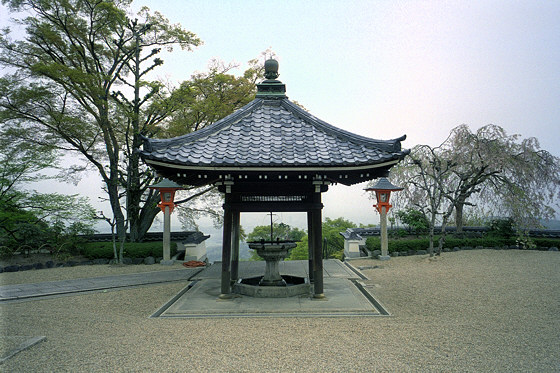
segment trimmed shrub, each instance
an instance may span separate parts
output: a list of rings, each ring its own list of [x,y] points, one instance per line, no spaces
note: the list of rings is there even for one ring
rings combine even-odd
[[[560,247],[560,238],[532,238],[532,240],[538,249],[543,250],[548,250],[549,247]]]
[[[451,236],[447,236],[444,243],[443,249],[452,249],[455,247],[501,247],[515,244],[515,239],[502,238],[498,237],[472,238],[455,238]],[[429,246],[429,238],[424,237],[413,239],[390,239],[388,243],[388,248],[389,252],[396,252],[413,251],[426,250]],[[368,237],[366,240],[366,247],[371,251],[381,249],[380,237]],[[553,242],[544,238],[542,243],[538,243],[538,246],[545,247],[558,246],[560,239]],[[436,250],[438,245],[439,236],[434,236],[434,250]]]
[[[159,242],[127,243],[124,244],[124,251],[123,256],[130,258],[143,258],[151,256],[156,257],[163,257],[163,245],[161,241]],[[92,242],[81,245],[81,254],[90,259],[98,259],[102,258],[109,259],[113,259],[114,255],[113,246],[112,242]],[[170,246],[171,256],[175,255],[177,251],[177,246],[175,242],[171,242]],[[117,251],[121,247],[117,244]]]
[[[515,236],[515,224],[513,218],[508,218],[504,219],[495,219],[490,222],[490,228],[489,235],[499,237],[507,238]]]

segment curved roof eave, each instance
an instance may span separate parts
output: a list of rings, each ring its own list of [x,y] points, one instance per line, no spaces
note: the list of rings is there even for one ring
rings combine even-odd
[[[231,172],[235,171],[244,172],[274,172],[278,171],[283,172],[303,172],[326,171],[355,171],[386,167],[398,163],[403,157],[398,158],[386,161],[380,163],[356,165],[347,165],[327,166],[317,165],[313,166],[307,165],[301,166],[285,165],[269,166],[271,165],[253,166],[238,166],[234,165],[220,166],[216,166],[206,165],[202,166],[182,164],[170,162],[165,162],[148,158],[144,159],[146,163],[156,166],[171,168],[181,170],[204,171],[227,171]]]

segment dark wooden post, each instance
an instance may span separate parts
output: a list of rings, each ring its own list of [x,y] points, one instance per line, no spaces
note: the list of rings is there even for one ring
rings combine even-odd
[[[223,236],[222,251],[222,264],[221,287],[221,293],[219,296],[220,299],[231,299],[231,258],[232,236],[232,219],[233,215],[230,206],[230,199],[228,194],[226,193],[225,197],[224,210]]]
[[[314,275],[313,256],[314,252],[313,251],[313,241],[314,243],[313,236],[314,238],[313,221],[312,217],[313,215],[313,211],[311,210],[312,211],[307,211],[308,233],[308,247],[309,275],[309,279],[311,283],[314,281]]]
[[[231,275],[231,280],[234,284],[239,278],[239,257],[240,235],[240,211],[236,210],[232,212],[232,252]]]
[[[313,238],[313,262],[314,284],[314,299],[321,299],[325,298],[323,287],[323,272],[322,249],[321,240],[322,242],[322,215],[321,192],[315,192],[313,198],[313,211],[312,216]]]

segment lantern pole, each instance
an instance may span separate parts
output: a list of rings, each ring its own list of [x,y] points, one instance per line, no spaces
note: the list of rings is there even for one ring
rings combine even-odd
[[[171,260],[170,253],[170,237],[171,223],[170,225],[171,218],[170,207],[166,204],[164,211],[164,220],[163,243],[163,264],[167,264]]]
[[[387,213],[390,207],[392,207],[389,203],[391,192],[403,190],[403,188],[393,185],[387,178],[383,177],[378,180],[378,182],[373,187],[367,188],[364,190],[376,192],[377,205],[374,205],[380,214],[381,255],[377,256],[379,260],[389,260],[390,258],[388,251],[387,217]]]
[[[384,205],[381,206],[380,217],[381,239],[381,255],[379,256],[379,260],[386,260],[390,259],[388,252],[388,245],[387,222],[387,207]]]
[[[174,263],[172,259],[171,261],[170,250],[171,214],[175,205],[174,200],[175,192],[178,190],[183,189],[180,185],[165,178],[158,183],[147,187],[156,190],[160,193],[161,203],[158,205],[164,214],[163,246],[163,258],[159,263],[163,265],[170,265]]]

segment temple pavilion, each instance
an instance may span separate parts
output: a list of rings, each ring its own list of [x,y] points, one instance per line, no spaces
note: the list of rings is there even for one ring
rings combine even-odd
[[[198,131],[170,139],[145,139],[141,153],[143,160],[161,175],[182,185],[196,186],[215,185],[224,196],[223,210],[224,214],[221,284],[221,298],[226,299],[231,296],[232,285],[238,278],[240,212],[306,212],[308,217],[309,257],[309,279],[312,284],[314,298],[324,298],[322,250],[322,208],[321,195],[334,183],[349,185],[387,176],[390,169],[410,152],[401,148],[401,143],[407,136],[389,140],[377,140],[354,134],[333,126],[315,117],[288,99],[285,85],[278,80],[278,62],[269,58],[265,63],[265,80],[257,86],[256,98],[247,105],[228,116]]]

